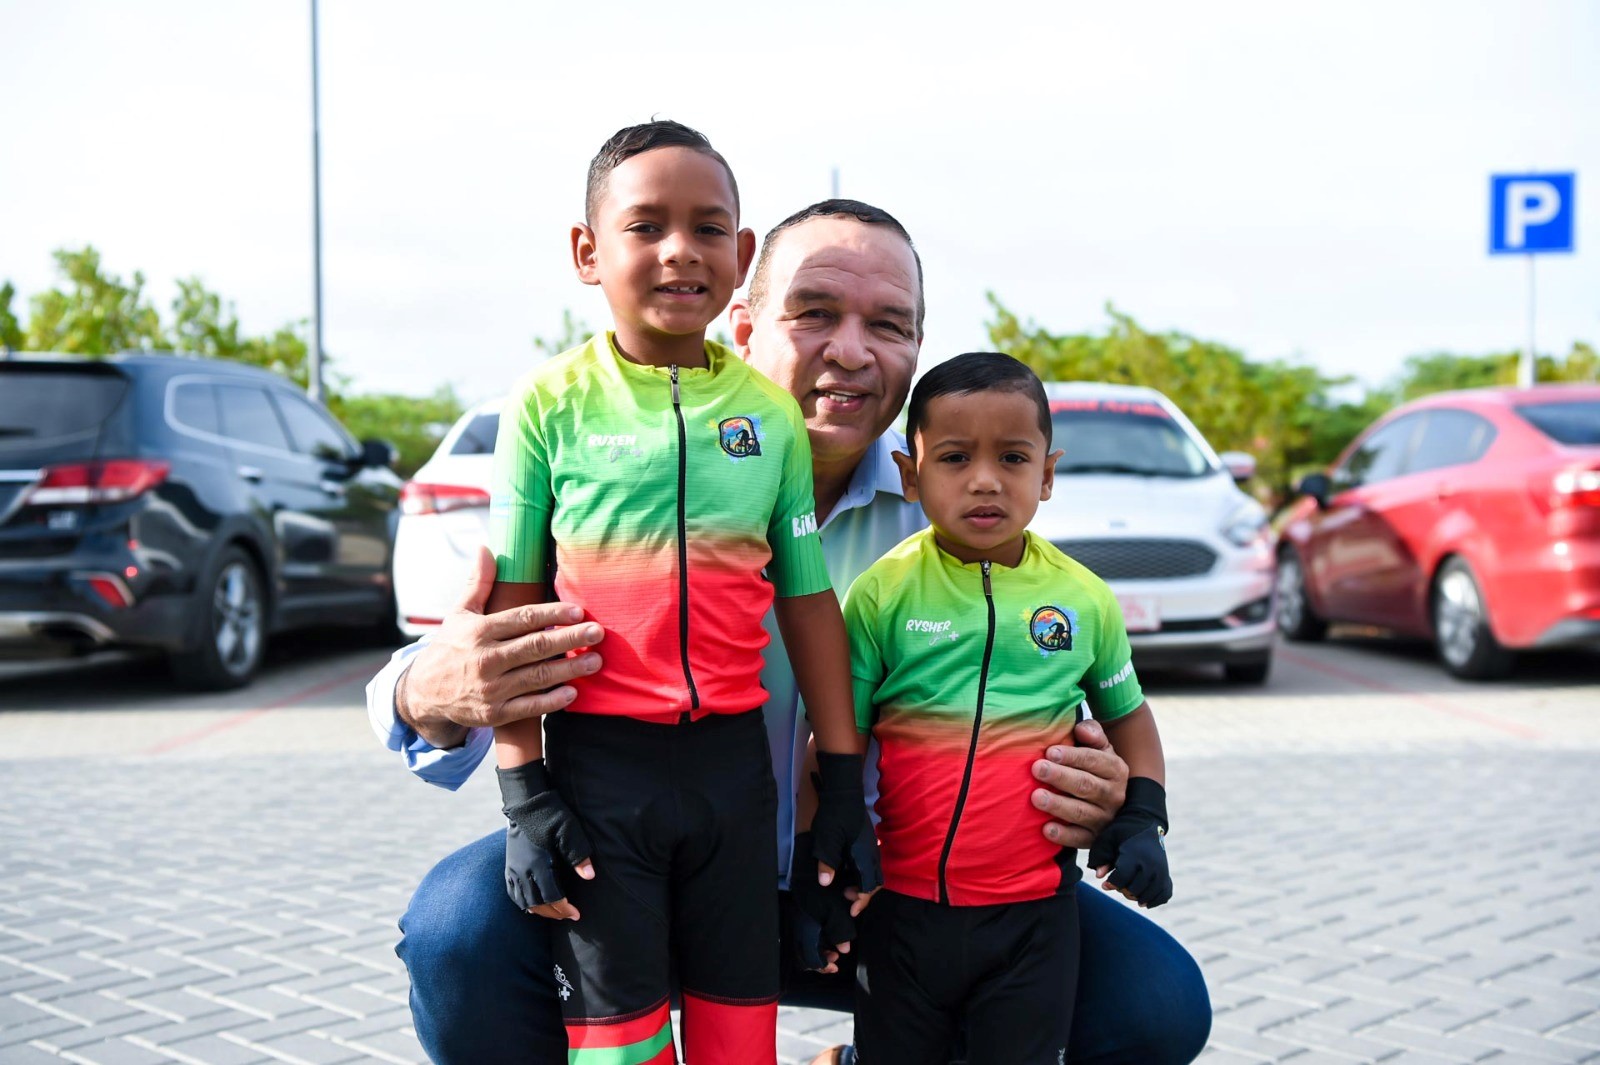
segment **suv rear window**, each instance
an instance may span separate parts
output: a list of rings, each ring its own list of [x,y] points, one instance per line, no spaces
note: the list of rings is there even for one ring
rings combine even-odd
[[[1600,401],[1588,400],[1521,405],[1514,408],[1519,415],[1551,439],[1563,445],[1600,445]]]
[[[481,414],[471,420],[451,448],[452,455],[472,455],[493,454],[498,430],[499,413]]]
[[[85,454],[92,451],[93,440],[103,422],[114,411],[129,388],[129,381],[119,373],[86,371],[79,367],[10,367],[0,364],[0,452],[60,447],[76,437],[86,440]]]

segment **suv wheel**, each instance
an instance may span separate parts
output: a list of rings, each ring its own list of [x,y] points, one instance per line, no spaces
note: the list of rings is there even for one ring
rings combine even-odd
[[[191,649],[173,656],[171,666],[174,677],[183,686],[199,690],[224,690],[248,685],[258,670],[264,653],[266,604],[259,572],[252,559],[237,545],[226,548],[201,584],[196,606],[197,628]]]
[[[1514,656],[1496,641],[1490,628],[1488,612],[1475,577],[1466,562],[1458,557],[1451,557],[1438,571],[1432,593],[1432,615],[1436,652],[1450,674],[1466,679],[1491,679],[1505,676],[1510,670]]]
[[[1287,546],[1281,553],[1278,562],[1276,583],[1277,601],[1277,623],[1280,631],[1286,638],[1296,641],[1318,641],[1326,635],[1328,623],[1317,615],[1311,606],[1305,584],[1304,568],[1297,553]]]

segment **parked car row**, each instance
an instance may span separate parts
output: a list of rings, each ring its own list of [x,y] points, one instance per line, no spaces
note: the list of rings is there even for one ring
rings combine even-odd
[[[199,688],[237,687],[255,676],[270,635],[295,627],[331,624],[366,626],[379,633],[394,632],[392,558],[400,480],[390,469],[394,449],[378,440],[358,444],[330,414],[278,375],[229,362],[138,352],[97,361],[31,356],[0,361],[0,657],[25,658],[79,654],[104,647],[163,651],[180,683]]]
[[[490,469],[502,399],[477,405],[453,424],[428,462],[403,487],[390,469],[393,450],[378,440],[357,444],[329,413],[277,375],[230,363],[170,355],[128,354],[101,361],[40,357],[0,361],[0,657],[40,657],[118,646],[162,650],[185,685],[217,688],[246,684],[258,669],[269,635],[301,625],[338,623],[416,637],[437,627],[456,601],[466,567],[487,537]],[[1263,508],[1239,487],[1254,473],[1254,459],[1242,453],[1217,454],[1175,404],[1153,388],[1086,383],[1047,385],[1059,459],[1053,498],[1040,506],[1033,528],[1104,578],[1118,598],[1139,666],[1213,662],[1234,683],[1262,683],[1270,674],[1275,636],[1319,640],[1333,622],[1353,622],[1432,640],[1446,669],[1463,678],[1505,674],[1517,649],[1600,645],[1600,385],[1478,390],[1434,395],[1394,410],[1356,438],[1327,473],[1306,476],[1276,538]]]

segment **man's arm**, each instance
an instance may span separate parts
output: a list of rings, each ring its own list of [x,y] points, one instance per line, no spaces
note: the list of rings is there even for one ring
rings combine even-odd
[[[1113,750],[1100,724],[1092,719],[1078,723],[1074,730],[1075,746],[1052,746],[1033,766],[1034,777],[1045,786],[1033,790],[1033,804],[1055,819],[1043,829],[1047,837],[1062,847],[1083,849],[1089,847],[1122,807],[1129,773],[1127,764]]]
[[[566,682],[598,671],[602,660],[594,650],[572,659],[564,656],[573,649],[598,644],[605,634],[599,624],[582,622],[582,608],[556,602],[527,605],[492,614],[484,613],[495,576],[494,556],[483,546],[469,575],[463,599],[435,632],[407,656],[404,649],[385,670],[403,669],[394,687],[392,708],[379,705],[389,690],[382,672],[368,688],[369,711],[375,723],[389,710],[397,722],[436,750],[460,748],[474,730],[538,716],[568,706],[576,692]]]

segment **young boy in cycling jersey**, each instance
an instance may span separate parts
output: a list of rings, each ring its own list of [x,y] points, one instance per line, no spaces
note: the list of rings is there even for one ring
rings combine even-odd
[[[915,386],[908,409],[909,454],[896,454],[907,498],[921,503],[932,527],[904,541],[852,583],[844,609],[851,645],[857,725],[879,741],[878,835],[884,884],[859,919],[856,1046],[862,1065],[942,1065],[950,1060],[950,1041],[964,1025],[968,1063],[1057,1063],[1065,1059],[1077,969],[1076,852],[1059,849],[1040,832],[1047,816],[1028,801],[1032,765],[1046,745],[1070,743],[1072,728],[1086,704],[1131,770],[1125,806],[1089,854],[1105,883],[1152,907],[1171,895],[1163,838],[1166,828],[1163,754],[1154,720],[1140,689],[1118,603],[1101,579],[1025,528],[1053,487],[1052,423],[1043,387],[1031,370],[1003,353],[969,353],[935,367]]]
[[[808,437],[796,400],[704,335],[742,281],[754,254],[754,234],[739,227],[738,191],[729,166],[701,134],[677,123],[659,121],[618,131],[600,150],[589,168],[585,223],[572,229],[572,254],[580,281],[603,288],[615,328],[543,364],[521,379],[501,417],[491,496],[491,543],[499,564],[489,612],[553,597],[579,605],[606,630],[604,670],[580,680],[565,712],[515,723],[495,729],[498,776],[508,825],[507,890],[524,909],[555,919],[554,978],[574,1061],[675,1062],[668,1010],[669,971],[682,987],[685,1057],[699,1065],[775,1063],[778,915],[774,893],[776,795],[760,707],[764,613],[773,605],[823,756],[825,830],[815,852],[837,867],[864,820],[860,763],[851,716],[846,637],[816,533]]]

